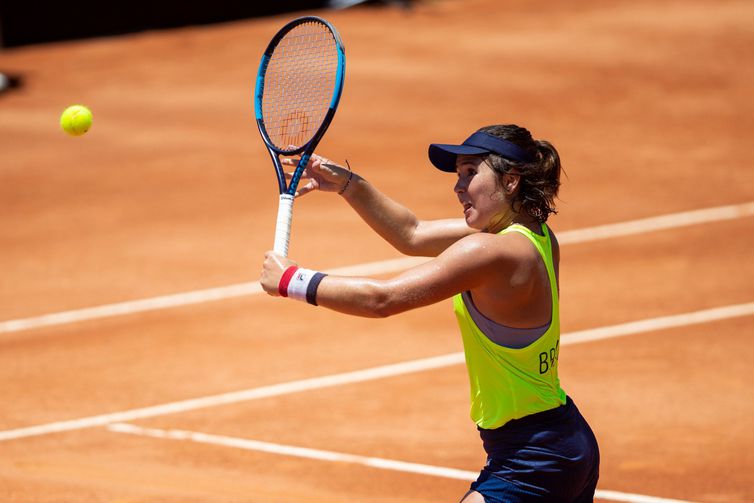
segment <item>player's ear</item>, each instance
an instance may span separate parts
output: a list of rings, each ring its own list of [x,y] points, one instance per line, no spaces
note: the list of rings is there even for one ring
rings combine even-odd
[[[502,186],[505,193],[509,196],[514,195],[518,190],[520,186],[520,182],[521,178],[520,175],[512,173],[505,173],[502,178]]]

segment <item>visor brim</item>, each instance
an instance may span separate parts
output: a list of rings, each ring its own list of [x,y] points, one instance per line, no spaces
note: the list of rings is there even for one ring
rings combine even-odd
[[[477,155],[488,154],[490,151],[483,148],[473,146],[465,145],[437,144],[430,144],[428,154],[431,163],[438,169],[445,172],[456,172],[456,159],[458,155]]]

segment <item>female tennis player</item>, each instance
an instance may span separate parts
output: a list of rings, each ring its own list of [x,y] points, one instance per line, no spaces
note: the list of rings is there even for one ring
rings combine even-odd
[[[463,341],[471,388],[471,417],[478,427],[488,462],[461,502],[523,502],[534,501],[577,502],[592,501],[598,479],[599,455],[597,440],[576,406],[560,386],[558,375],[560,327],[558,289],[559,245],[546,223],[559,188],[561,167],[558,153],[550,143],[533,139],[529,131],[514,125],[496,125],[479,129],[460,145],[430,144],[429,159],[440,170],[458,174],[454,190],[463,212],[463,219],[420,221],[411,211],[387,197],[360,176],[321,157],[313,156],[306,170],[307,183],[300,187],[299,196],[315,190],[339,193],[372,229],[404,254],[435,258],[388,280],[327,275],[297,266],[293,261],[269,251],[265,256],[261,284],[269,295],[293,298],[348,314],[369,317],[384,317],[452,298]]]

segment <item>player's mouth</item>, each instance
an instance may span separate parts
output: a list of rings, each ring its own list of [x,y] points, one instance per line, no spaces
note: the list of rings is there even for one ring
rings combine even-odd
[[[467,214],[467,213],[472,207],[471,203],[467,202],[461,202],[463,209],[464,215]]]

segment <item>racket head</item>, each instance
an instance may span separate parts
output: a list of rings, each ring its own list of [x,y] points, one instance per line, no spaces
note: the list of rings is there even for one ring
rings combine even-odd
[[[308,149],[312,151],[330,124],[342,93],[345,71],[345,51],[339,33],[327,20],[314,16],[305,16],[293,20],[280,29],[270,42],[261,59],[255,87],[254,99],[256,120],[261,135],[266,145],[279,155],[295,155]]]

